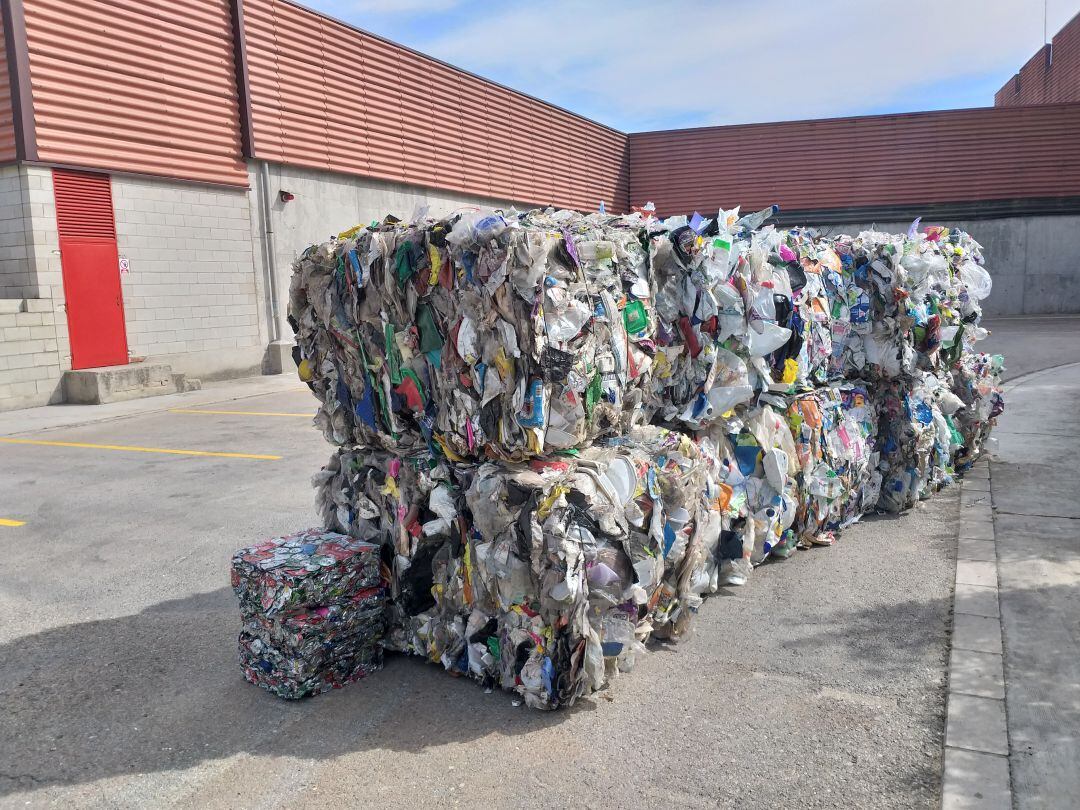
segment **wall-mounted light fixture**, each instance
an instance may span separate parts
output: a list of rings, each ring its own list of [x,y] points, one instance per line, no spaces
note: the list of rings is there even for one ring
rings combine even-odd
[[[295,195],[291,192],[284,190],[279,191],[279,196],[282,202],[285,203],[289,202],[295,199]]]

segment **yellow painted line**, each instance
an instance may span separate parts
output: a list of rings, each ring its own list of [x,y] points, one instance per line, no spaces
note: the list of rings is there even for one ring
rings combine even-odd
[[[218,410],[196,409],[170,409],[169,413],[224,415],[255,416],[278,417],[303,417],[314,418],[315,412],[302,413],[280,412],[242,411]]]
[[[273,455],[238,453],[146,447],[55,441],[23,439],[0,437],[1,443],[29,445],[79,448],[164,454],[207,457],[235,458],[261,460],[281,460],[281,456]]]
[[[11,527],[19,527],[25,525],[25,521],[21,521],[8,519],[4,519],[0,518],[0,526]]]

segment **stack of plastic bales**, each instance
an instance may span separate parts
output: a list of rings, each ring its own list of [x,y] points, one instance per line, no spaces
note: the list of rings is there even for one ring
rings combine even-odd
[[[1000,406],[1000,360],[972,353],[980,330],[978,303],[990,286],[977,245],[965,233],[940,230],[827,238],[811,230],[764,227],[768,209],[749,216],[722,211],[714,218],[583,215],[570,211],[494,212],[402,223],[392,218],[308,249],[295,263],[289,312],[299,347],[299,372],[321,402],[316,422],[337,450],[315,481],[324,527],[383,548],[391,571],[386,648],[414,654],[518,695],[534,708],[562,707],[632,667],[650,635],[683,636],[704,595],[745,582],[755,565],[833,541],[836,532],[876,508],[900,510],[925,497],[973,460]]]
[[[369,674],[380,666],[382,658],[380,639],[385,627],[385,593],[381,585],[378,546],[319,529],[311,529],[240,550],[233,556],[231,582],[240,604],[243,627],[239,639],[239,657],[246,679],[281,697],[294,699],[336,688]]]

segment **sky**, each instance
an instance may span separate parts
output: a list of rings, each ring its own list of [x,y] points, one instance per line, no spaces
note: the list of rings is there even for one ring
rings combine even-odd
[[[993,95],[1044,42],[1044,0],[740,0],[684,2],[629,0],[550,0],[494,3],[483,0],[300,0],[302,4],[490,79],[627,132],[672,128],[993,105]],[[1045,0],[1048,33],[1050,37],[1080,10],[1080,0]]]

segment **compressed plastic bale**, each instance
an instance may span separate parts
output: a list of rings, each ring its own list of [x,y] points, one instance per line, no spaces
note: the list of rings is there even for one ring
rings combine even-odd
[[[717,491],[701,446],[680,433],[646,428],[632,436],[570,456],[530,464],[438,465],[429,457],[402,459],[381,452],[358,457],[341,450],[318,478],[318,500],[338,528],[395,546],[393,627],[386,641],[389,648],[418,654],[451,670],[518,693],[530,706],[556,709],[602,686],[615,672],[631,668],[650,634],[684,635],[701,599],[691,589],[690,566],[709,523],[700,516],[714,508]],[[354,508],[338,508],[341,501],[354,503]]]
[[[239,600],[242,615],[257,614],[269,615],[311,605],[326,605],[340,599],[347,599],[380,583],[378,547],[339,534],[321,529],[309,529],[283,537],[272,539],[238,551],[232,557],[231,584]]]
[[[1004,358],[1000,355],[990,355],[982,353],[964,353],[952,367],[949,394],[951,398],[942,397],[941,408],[952,429],[958,432],[963,445],[954,459],[954,467],[959,471],[969,468],[977,458],[998,416],[1003,412],[1005,406],[1001,383],[1001,374],[1004,369]]]
[[[391,583],[388,632],[383,644],[387,649],[416,654],[435,662],[442,662],[446,650],[460,646],[467,606],[466,527],[460,479],[467,474],[467,465],[453,469],[427,453],[399,456],[383,451],[338,449],[321,472],[314,477],[317,506],[326,525],[381,546],[388,553]],[[451,669],[454,661],[448,657],[444,664]]]
[[[290,310],[297,330],[303,369],[322,402],[318,420],[331,442],[379,447],[394,451],[442,451],[450,458],[526,459],[624,432],[630,425],[659,420],[698,429],[760,390],[822,384],[845,377],[890,379],[936,363],[933,354],[942,333],[979,319],[977,298],[963,284],[982,260],[977,243],[961,231],[824,237],[809,229],[748,231],[733,212],[721,212],[708,239],[678,218],[666,221],[549,211],[512,215],[490,212],[407,226],[389,222],[307,250],[295,267]]]
[[[911,374],[918,368],[941,366],[935,354],[942,331],[979,318],[954,266],[958,261],[981,261],[976,243],[959,230],[944,243],[938,235],[870,233],[826,238],[809,229],[778,230],[770,227],[749,234],[724,232],[710,240],[701,238],[682,225],[651,236],[650,261],[658,322],[651,394],[662,419],[699,429],[719,417],[731,406],[749,402],[758,391],[792,391],[843,379],[890,379]]]
[[[652,334],[653,322],[640,230],[621,218],[561,211],[505,217],[497,213],[406,226],[392,222],[307,249],[295,265],[289,301],[303,365],[322,404],[316,421],[333,444],[373,446],[395,452],[442,451],[451,459],[493,456],[520,460],[583,444],[600,435],[623,432],[623,414],[635,412],[641,403],[640,384],[647,377],[651,358],[637,347]]]
[[[946,385],[931,372],[924,372],[909,380],[895,380],[878,387],[879,431],[882,481],[879,508],[889,512],[904,511],[953,480],[952,458],[962,445],[961,437],[951,429],[940,409],[936,393]]]
[[[875,510],[880,496],[880,475],[878,471],[877,434],[877,412],[865,386],[856,384],[835,384],[793,397],[787,411],[787,417],[795,442],[799,472],[797,477],[799,502],[793,530],[802,545],[830,545],[835,532],[855,522],[866,512]]]
[[[795,484],[796,463],[794,443],[782,410],[778,411],[767,401],[741,407],[703,432],[717,445],[720,469],[719,484],[725,490],[724,507],[726,537],[721,552],[719,574],[711,590],[722,584],[743,585],[751,569],[772,555],[787,557],[794,549],[795,542],[789,529],[794,519],[798,500]],[[773,398],[774,405],[783,402],[778,398]]]

